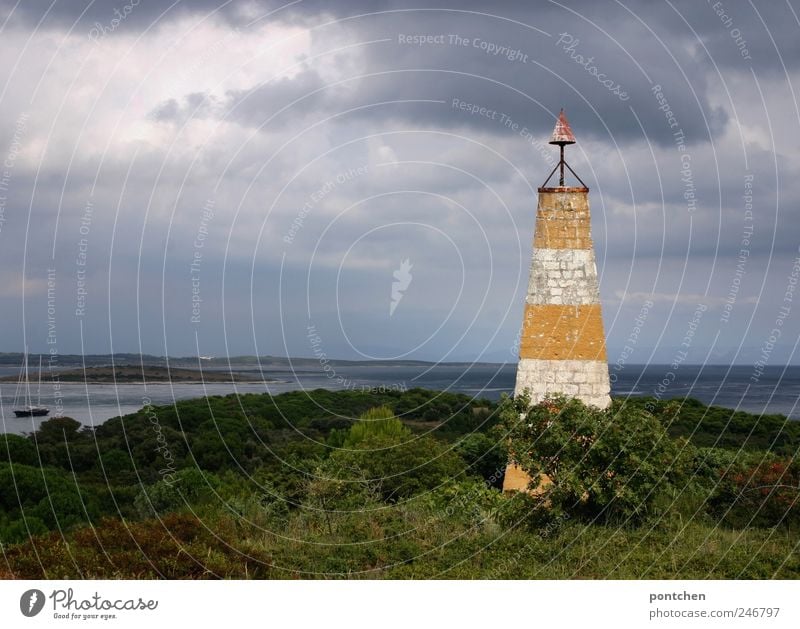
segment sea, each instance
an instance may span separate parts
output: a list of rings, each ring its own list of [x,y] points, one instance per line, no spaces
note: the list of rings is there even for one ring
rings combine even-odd
[[[43,382],[40,389],[33,383],[30,396],[51,408],[51,416],[69,416],[88,426],[101,424],[110,418],[135,412],[150,400],[153,405],[171,404],[180,400],[236,393],[268,393],[273,395],[298,390],[331,389],[407,390],[416,387],[461,393],[477,398],[499,399],[503,393],[511,393],[514,386],[516,364],[467,363],[448,364],[355,365],[333,365],[330,370],[276,368],[262,372],[269,382],[257,383],[196,383],[100,384],[62,383],[58,397],[51,382]],[[800,420],[800,366],[766,367],[759,374],[752,366],[682,365],[675,371],[667,365],[646,365],[626,365],[620,370],[612,370],[612,396],[657,396],[662,399],[695,398],[706,404],[726,407],[758,414],[779,414]],[[23,434],[32,432],[45,418],[16,418],[13,412],[17,383],[4,382],[0,384],[0,432]],[[252,365],[231,365],[235,372],[257,374]],[[14,375],[18,369],[1,367],[0,375]]]

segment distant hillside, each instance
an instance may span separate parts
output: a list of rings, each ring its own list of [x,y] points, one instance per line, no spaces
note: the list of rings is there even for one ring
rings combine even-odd
[[[129,383],[156,382],[188,383],[235,382],[239,383],[251,382],[275,381],[268,379],[263,379],[256,373],[240,373],[220,370],[206,371],[171,367],[131,365],[118,365],[86,368],[58,371],[58,379],[63,382],[110,383],[122,384]],[[18,376],[0,377],[0,382],[17,380]],[[30,372],[29,376],[32,382],[38,377],[38,369],[36,374]]]
[[[168,357],[145,354],[125,353],[112,354],[88,354],[84,356],[73,354],[58,354],[58,365],[62,367],[79,366],[95,367],[117,365],[175,366],[182,368],[194,368],[210,366],[217,368],[232,365],[260,365],[264,368],[321,367],[317,358],[264,356],[259,357],[250,355],[203,358],[189,356],[185,357]],[[344,366],[422,366],[438,364],[430,361],[406,360],[348,360],[330,359],[329,364]],[[4,353],[0,352],[0,365],[22,365],[23,354],[18,352]],[[41,356],[43,364],[47,365],[50,355],[30,353],[28,358],[31,368],[37,365]],[[438,365],[448,365],[496,364],[492,363],[452,362]]]

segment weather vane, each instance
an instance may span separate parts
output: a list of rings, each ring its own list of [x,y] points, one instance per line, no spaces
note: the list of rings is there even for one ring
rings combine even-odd
[[[578,180],[582,184],[584,188],[588,188],[585,184],[565,160],[564,146],[577,143],[568,121],[562,108],[560,112],[551,138],[548,144],[558,145],[560,148],[560,158],[559,162],[553,169],[542,186],[546,187],[556,170],[560,170],[559,187],[565,187],[565,166]]]

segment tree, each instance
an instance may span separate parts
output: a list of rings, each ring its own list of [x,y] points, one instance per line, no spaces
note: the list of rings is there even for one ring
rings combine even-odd
[[[528,396],[519,396],[513,400],[505,399],[501,411],[509,440],[509,454],[533,479],[531,488],[543,490],[540,503],[554,512],[594,519],[637,522],[654,513],[657,497],[682,475],[682,462],[677,445],[669,438],[660,422],[644,410],[630,407],[622,409],[617,403],[604,410],[588,406],[579,400],[557,396],[530,407]],[[553,483],[545,488],[543,482],[546,477]]]
[[[206,473],[196,468],[185,468],[163,479],[148,487],[142,489],[134,501],[134,506],[141,517],[152,517],[153,513],[162,514],[172,511],[177,511],[202,501],[212,498],[214,490],[218,485],[218,480],[214,475]]]
[[[727,524],[740,528],[751,526],[771,527],[780,525],[795,526],[800,520],[800,463],[793,460],[782,460],[766,455],[763,460],[754,465],[736,464],[729,467],[722,472],[719,482],[709,501],[710,511]]]
[[[411,432],[394,414],[391,408],[387,406],[381,406],[372,408],[361,414],[358,422],[350,427],[349,432],[344,441],[344,448],[352,448],[369,439],[376,438],[385,439],[398,442],[410,438]]]
[[[81,437],[80,431],[81,425],[77,420],[67,417],[55,417],[45,421],[41,424],[36,432],[36,441],[43,443],[56,443],[71,442]]]
[[[9,434],[2,434],[0,437],[0,462],[4,462],[17,463],[27,465],[34,465],[38,464],[38,458],[35,446],[29,439],[17,435]]]
[[[477,432],[466,435],[457,445],[457,451],[470,467],[472,471],[497,486],[502,480],[503,474],[508,458],[508,454],[504,443],[492,438],[485,433]]]
[[[429,436],[417,437],[393,415],[391,409],[384,406],[371,409],[362,414],[359,422],[353,425],[344,441],[344,447],[331,455],[333,469],[344,471],[347,480],[367,480],[384,499],[391,501],[407,498],[421,491],[432,489],[447,480],[463,474],[465,465],[462,459],[443,444]]]

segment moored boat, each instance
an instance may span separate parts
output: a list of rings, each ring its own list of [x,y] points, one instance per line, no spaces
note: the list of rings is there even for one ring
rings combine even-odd
[[[49,413],[49,408],[42,406],[30,405],[26,405],[26,406],[14,409],[14,414],[18,417],[28,417],[47,416]]]
[[[19,381],[15,397],[14,404],[16,407],[13,411],[16,417],[20,418],[25,417],[40,417],[49,415],[49,408],[41,405],[41,375],[42,359],[40,354],[39,361],[38,388],[37,397],[37,404],[32,404],[30,389],[30,383],[28,375],[28,355],[26,350],[24,357]],[[20,396],[20,390],[24,383],[25,388],[24,393],[24,400],[25,404],[21,406],[16,406]]]

